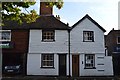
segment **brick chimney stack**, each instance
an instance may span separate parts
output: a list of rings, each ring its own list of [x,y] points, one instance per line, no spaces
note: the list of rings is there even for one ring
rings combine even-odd
[[[40,2],[40,15],[52,15],[53,13],[53,7],[47,5],[47,2]]]

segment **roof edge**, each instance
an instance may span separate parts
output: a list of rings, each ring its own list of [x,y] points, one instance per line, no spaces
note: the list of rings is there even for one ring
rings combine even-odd
[[[76,28],[76,24],[77,25],[83,21],[83,20],[87,18],[97,26],[104,32],[106,32],[106,30],[102,27],[94,20],[87,14],[85,16],[76,23],[73,25],[71,31],[75,26]]]

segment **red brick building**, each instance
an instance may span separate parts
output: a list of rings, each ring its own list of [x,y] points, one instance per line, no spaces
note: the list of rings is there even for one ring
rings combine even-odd
[[[4,73],[5,66],[16,65],[20,65],[21,67],[21,74],[25,74],[26,68],[26,55],[28,52],[28,45],[29,35],[29,31],[28,29],[20,28],[21,27],[26,27],[22,25],[20,27],[20,25],[13,24],[16,22],[7,22],[7,24],[12,24],[8,26],[9,25],[4,26],[0,32],[1,33],[2,33],[1,45],[0,46],[2,49],[3,67],[2,66],[3,70],[3,75]],[[14,26],[15,26],[16,25],[16,27],[11,27]]]
[[[116,75],[120,75],[120,30],[113,30],[115,29],[111,30],[108,34],[109,35],[106,35],[105,39],[105,43],[108,50],[108,55],[111,56],[112,54],[113,58],[113,62],[114,74]]]

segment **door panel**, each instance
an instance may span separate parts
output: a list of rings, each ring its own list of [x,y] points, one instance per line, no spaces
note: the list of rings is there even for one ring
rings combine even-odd
[[[74,77],[79,76],[79,55],[72,55],[72,76],[76,76]]]
[[[59,57],[59,76],[66,76],[66,54],[60,54]]]
[[[120,75],[120,54],[113,54],[113,65],[114,75]]]

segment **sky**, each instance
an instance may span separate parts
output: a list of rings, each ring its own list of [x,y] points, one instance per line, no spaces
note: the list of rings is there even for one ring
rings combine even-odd
[[[54,7],[53,14],[54,15],[60,15],[61,21],[67,24],[68,22],[69,24],[69,26],[71,26],[75,24],[77,22],[87,14],[99,24],[108,32],[104,33],[106,34],[111,30],[114,28],[116,31],[118,28],[118,3],[120,0],[63,0],[64,2],[64,3],[63,7],[59,10],[58,8]],[[39,6],[40,8],[39,0],[37,0],[36,4],[33,6],[29,8],[31,9],[35,9],[39,15]]]

